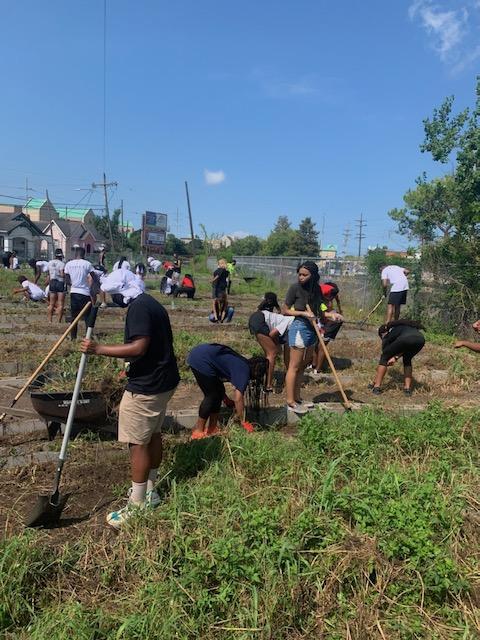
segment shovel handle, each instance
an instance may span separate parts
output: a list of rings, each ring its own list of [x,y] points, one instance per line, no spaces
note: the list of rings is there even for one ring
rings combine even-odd
[[[383,295],[382,297],[370,312],[363,321],[360,322],[360,326],[363,326],[367,321],[370,317],[377,309],[382,303],[385,298]]]
[[[343,386],[338,375],[330,355],[326,346],[322,335],[315,319],[311,319],[312,325],[317,335],[320,344],[329,365],[334,376],[337,386],[342,398],[345,409],[351,410],[351,404],[348,399],[343,388]],[[307,311],[311,312],[309,305],[307,305]]]
[[[39,365],[31,375],[23,387],[18,391],[11,404],[10,408],[14,407],[16,403],[28,388],[61,345],[65,339],[80,320],[90,308],[91,302],[89,301],[57,341]],[[0,422],[6,417],[6,411],[0,415]]]

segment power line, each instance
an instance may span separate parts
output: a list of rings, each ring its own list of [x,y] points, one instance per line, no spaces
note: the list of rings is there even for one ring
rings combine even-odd
[[[362,245],[362,241],[366,236],[363,232],[364,227],[366,226],[366,222],[364,222],[363,213],[360,214],[360,219],[359,219],[355,221],[358,225],[358,232],[355,237],[358,241],[358,257],[362,256],[361,255]]]

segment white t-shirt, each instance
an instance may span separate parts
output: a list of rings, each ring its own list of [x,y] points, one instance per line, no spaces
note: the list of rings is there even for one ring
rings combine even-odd
[[[18,268],[18,264],[19,262],[17,257],[12,257],[12,264],[11,269],[16,269]]]
[[[381,275],[381,280],[388,280],[392,286],[391,287],[391,292],[397,292],[407,290],[409,289],[408,280],[402,267],[395,265],[389,265],[382,270]]]
[[[283,336],[288,329],[295,318],[294,316],[284,316],[284,315],[264,310],[262,312],[265,318],[265,321],[270,331],[274,329],[278,331],[280,336]]]
[[[50,262],[46,261],[38,260],[40,261],[36,261],[36,267],[40,269],[41,273],[45,273],[48,272],[49,268],[48,267],[49,263]]]
[[[71,282],[71,293],[76,293],[88,296],[90,296],[90,291],[88,279],[88,275],[94,271],[93,267],[89,261],[82,259],[74,259],[67,262],[65,266],[65,274],[69,274]]]
[[[122,264],[120,268],[123,269],[127,270],[131,270],[131,266],[129,262],[125,260]],[[113,265],[113,269],[111,270],[118,270],[119,268],[119,261],[118,261]]]
[[[161,262],[158,260],[152,259],[149,263],[150,268],[157,272],[160,270],[161,266]]]
[[[48,264],[49,277],[51,281],[54,279],[58,281],[63,282],[64,281],[64,277],[63,273],[65,268],[65,264],[62,260],[56,259],[52,259]]]
[[[22,287],[28,290],[30,294],[32,300],[37,301],[43,299],[45,295],[44,291],[37,285],[27,280],[22,282]]]

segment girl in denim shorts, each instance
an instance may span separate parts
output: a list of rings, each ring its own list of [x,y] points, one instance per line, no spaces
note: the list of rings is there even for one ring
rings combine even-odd
[[[284,315],[294,316],[294,320],[290,326],[288,334],[288,342],[290,349],[290,359],[285,381],[287,400],[287,410],[300,414],[307,413],[309,409],[313,408],[314,404],[300,400],[300,391],[303,372],[307,363],[311,361],[317,339],[312,323],[321,312],[320,306],[322,298],[319,287],[319,276],[317,264],[312,261],[306,261],[297,268],[297,283],[291,285],[287,292],[283,309]]]

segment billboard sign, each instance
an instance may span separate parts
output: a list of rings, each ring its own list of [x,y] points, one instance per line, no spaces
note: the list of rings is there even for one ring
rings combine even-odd
[[[146,211],[142,219],[142,246],[147,252],[156,253],[163,253],[165,247],[167,227],[167,214],[149,211]]]

